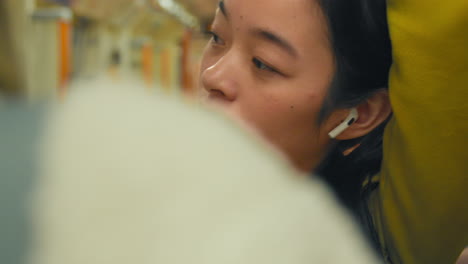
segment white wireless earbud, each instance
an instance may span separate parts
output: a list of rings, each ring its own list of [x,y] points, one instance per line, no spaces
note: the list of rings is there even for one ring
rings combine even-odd
[[[345,130],[358,119],[358,112],[356,108],[352,108],[349,114],[345,120],[328,134],[331,139],[335,138]]]

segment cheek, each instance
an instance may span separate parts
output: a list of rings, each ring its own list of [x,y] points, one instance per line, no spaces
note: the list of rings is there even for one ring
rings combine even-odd
[[[250,124],[258,129],[271,136],[276,135],[276,137],[291,135],[291,136],[312,133],[315,127],[316,122],[322,99],[322,97],[314,93],[306,93],[294,92],[287,88],[289,91],[285,93],[271,93],[263,95],[251,96],[245,98],[250,100],[242,102],[245,104],[239,106],[236,112],[245,120]]]
[[[319,109],[319,104],[318,100],[314,97],[305,97],[303,98],[295,98],[295,100],[285,101],[280,101],[276,106],[271,108],[274,113],[275,117],[273,121],[279,129],[286,130],[290,132],[299,134],[306,133],[310,133],[313,128],[315,128],[314,124],[316,123],[317,114]]]

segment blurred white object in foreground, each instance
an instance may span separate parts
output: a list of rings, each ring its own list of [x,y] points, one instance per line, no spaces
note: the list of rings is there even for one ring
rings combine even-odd
[[[319,182],[309,180],[295,171],[278,155],[223,117],[164,96],[151,96],[138,89],[120,89],[113,87],[89,87],[70,96],[65,104],[55,107],[43,144],[41,180],[36,201],[36,240],[31,262],[35,264],[148,264],[152,263],[165,264],[275,264],[344,263],[353,264],[378,263],[351,219],[337,204],[328,190]]]

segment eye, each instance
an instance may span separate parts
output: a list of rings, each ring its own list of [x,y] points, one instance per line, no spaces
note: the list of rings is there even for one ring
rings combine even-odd
[[[261,69],[259,70],[263,70],[270,71],[275,73],[279,72],[277,70],[267,65],[260,60],[256,58],[253,58],[252,61],[256,68]]]
[[[212,42],[218,45],[224,45],[224,41],[214,32],[212,31],[207,32],[212,36],[211,38]]]

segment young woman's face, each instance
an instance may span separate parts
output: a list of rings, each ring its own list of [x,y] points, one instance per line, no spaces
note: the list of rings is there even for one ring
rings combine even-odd
[[[326,21],[317,3],[310,0],[225,0],[220,3],[212,28],[213,36],[206,48],[201,65],[201,85],[208,100],[219,104],[228,112],[245,121],[286,154],[299,169],[312,170],[322,158],[329,142],[327,133],[333,128],[327,125],[317,126],[317,119],[333,74],[334,64],[333,56],[327,33]]]

